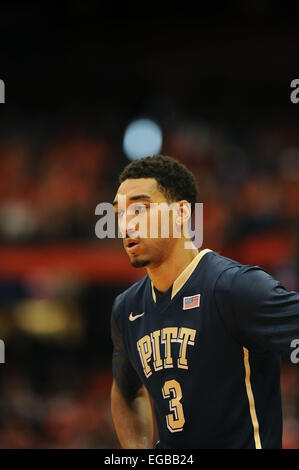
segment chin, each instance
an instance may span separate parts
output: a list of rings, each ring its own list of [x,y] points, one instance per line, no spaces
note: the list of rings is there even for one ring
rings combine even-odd
[[[137,268],[141,268],[146,266],[151,262],[148,260],[136,259],[132,258],[134,259],[130,259],[130,262],[133,267]]]

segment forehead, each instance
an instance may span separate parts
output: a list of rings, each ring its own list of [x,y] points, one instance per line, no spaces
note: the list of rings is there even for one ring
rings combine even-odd
[[[157,182],[154,178],[139,178],[137,179],[127,179],[121,183],[119,187],[115,199],[116,201],[119,195],[124,196],[129,200],[129,199],[139,195],[146,195],[151,198],[152,201],[165,201],[165,198],[162,192],[159,190]]]

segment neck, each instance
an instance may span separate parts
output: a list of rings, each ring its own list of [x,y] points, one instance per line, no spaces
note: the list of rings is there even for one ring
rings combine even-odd
[[[173,248],[167,255],[165,259],[158,265],[153,266],[149,266],[146,268],[148,275],[156,289],[163,293],[167,291],[177,278],[198,254],[198,250],[194,245],[194,249],[186,249],[178,242]]]

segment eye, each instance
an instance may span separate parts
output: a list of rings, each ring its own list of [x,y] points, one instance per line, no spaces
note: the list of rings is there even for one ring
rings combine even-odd
[[[147,210],[147,206],[146,206],[143,204],[134,204],[129,207],[129,214],[136,215],[142,214],[143,213]]]
[[[122,217],[124,214],[124,210],[121,209],[115,212],[115,213],[117,217]]]
[[[146,206],[142,205],[139,205],[135,207],[135,212],[136,214],[140,213],[144,213],[146,210],[147,209]]]

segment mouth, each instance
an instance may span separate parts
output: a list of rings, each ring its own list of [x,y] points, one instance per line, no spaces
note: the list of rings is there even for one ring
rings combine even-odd
[[[132,253],[136,250],[140,243],[140,241],[138,240],[134,240],[131,239],[127,240],[125,246],[126,250],[128,253]]]

